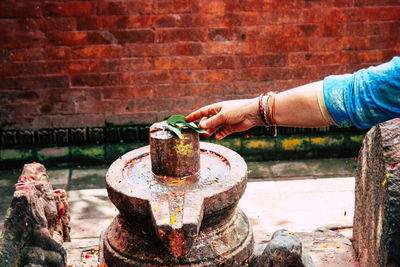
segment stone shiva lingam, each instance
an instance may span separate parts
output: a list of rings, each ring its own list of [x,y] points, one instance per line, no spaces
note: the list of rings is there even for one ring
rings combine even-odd
[[[254,245],[252,229],[247,217],[237,206],[239,200],[245,191],[247,180],[247,167],[245,161],[234,151],[219,145],[199,142],[199,134],[188,128],[182,128],[182,139],[166,129],[166,121],[152,124],[150,131],[150,145],[126,153],[111,165],[106,176],[106,181],[109,198],[118,209],[119,213],[102,236],[102,261],[108,266],[184,266],[188,265],[201,266],[236,266],[244,264],[252,254]]]

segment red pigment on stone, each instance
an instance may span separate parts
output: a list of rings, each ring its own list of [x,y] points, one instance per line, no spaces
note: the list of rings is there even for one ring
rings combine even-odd
[[[392,163],[391,165],[391,169],[394,169],[399,162],[395,161],[397,162]]]

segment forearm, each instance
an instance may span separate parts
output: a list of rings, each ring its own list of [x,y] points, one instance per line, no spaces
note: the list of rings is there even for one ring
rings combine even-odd
[[[323,81],[316,82],[308,84],[286,91],[280,93],[275,96],[275,109],[274,107],[276,125],[280,126],[297,127],[324,127],[331,124],[323,117],[318,100],[318,91],[322,89]]]

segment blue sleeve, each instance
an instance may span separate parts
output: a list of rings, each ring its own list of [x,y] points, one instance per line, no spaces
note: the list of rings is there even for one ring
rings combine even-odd
[[[391,61],[378,66],[360,70],[353,74],[337,75],[332,75],[325,78],[323,84],[323,90],[326,108],[339,127],[348,127],[353,125],[362,129],[368,128],[376,124],[395,118],[400,117],[400,57],[394,57]]]

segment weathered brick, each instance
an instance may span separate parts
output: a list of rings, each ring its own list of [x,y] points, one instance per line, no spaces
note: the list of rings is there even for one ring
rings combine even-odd
[[[24,18],[29,17],[33,17],[37,18],[42,16],[42,4],[41,2],[19,1],[4,1],[0,3],[0,18],[17,18],[21,17]]]
[[[153,45],[151,44],[125,44],[123,47],[123,56],[126,57],[138,57],[151,56],[153,52]]]
[[[35,62],[32,63],[28,62],[24,62],[20,63],[9,63],[3,64],[3,69],[4,70],[0,71],[1,75],[6,76],[15,76],[26,75],[45,74],[46,72],[46,64]]]
[[[133,30],[123,30],[113,31],[111,32],[112,34],[120,44],[131,43],[150,43],[154,42],[155,34],[153,30],[143,29],[135,30],[137,29]]]
[[[197,57],[190,57],[184,56],[186,57],[179,56],[181,57],[157,57],[154,62],[154,67],[155,69],[164,70],[187,70],[200,69],[204,69],[204,62],[203,64],[201,58]]]
[[[156,86],[156,94],[157,98],[168,98],[179,97],[187,95],[190,95],[186,89],[190,89],[191,88],[196,87],[196,85],[185,86],[181,84],[161,84]]]
[[[120,63],[121,71],[124,72],[138,71],[153,70],[154,68],[154,58],[144,57],[136,57],[134,58],[125,58],[121,59]]]
[[[94,16],[86,16],[84,17],[80,17],[76,18],[76,28],[78,31],[87,30],[97,30],[99,29],[98,22],[98,17]]]
[[[171,43],[157,43],[152,46],[152,56],[164,56],[175,55],[177,51],[177,44]]]
[[[304,52],[300,52],[298,53],[289,53],[288,58],[288,65],[298,66],[311,65],[331,65],[338,62],[338,54],[335,52],[318,52],[310,53]]]
[[[131,1],[128,1],[127,4],[129,14],[150,14],[154,12],[154,8],[153,7],[154,3],[153,0],[135,0]]]
[[[264,67],[263,69],[262,67],[260,74],[260,78],[262,81],[277,80],[288,80],[292,79],[294,80],[299,79],[303,79],[307,78],[307,75],[309,75],[309,71],[310,69],[306,67],[293,67],[289,68],[289,67],[282,68],[274,67],[270,68]]]
[[[44,41],[45,41],[45,36],[43,32],[37,31],[35,32],[18,32],[2,33],[2,38],[0,38],[0,48],[23,48],[38,47],[42,46]]]
[[[14,78],[7,77],[3,78],[0,78],[0,89],[7,89],[9,90],[16,89],[16,79]],[[8,98],[4,98],[2,99],[6,99]]]
[[[154,9],[155,13],[167,13],[165,14],[174,13],[189,13],[193,10],[191,10],[192,0],[154,0]]]
[[[41,27],[42,31],[48,32],[59,31],[73,31],[77,29],[77,27],[76,18],[72,17],[50,17],[45,19],[42,23]]]
[[[370,64],[377,64],[378,62],[387,61],[391,59],[394,55],[391,51],[390,53],[389,51],[385,53],[372,51],[343,51],[341,55],[341,62],[346,62],[347,64],[351,63],[352,64],[359,64],[364,62],[368,62]],[[363,67],[358,67],[361,68]]]
[[[250,26],[259,25],[260,23],[260,13],[252,12],[241,12],[237,13],[230,13],[226,14],[223,18],[224,22],[225,25],[246,26]],[[270,23],[266,23],[264,24],[268,24]]]
[[[40,114],[44,115],[51,114],[55,114],[64,115],[73,113],[77,112],[75,104],[73,101],[69,102],[59,101],[52,101],[50,102],[46,101],[42,101],[40,104]]]
[[[208,38],[213,41],[224,41],[231,40],[233,37],[232,33],[230,29],[231,28],[208,28],[207,30]]]
[[[313,38],[309,38],[309,50],[312,51],[339,51],[343,49],[343,45],[342,38],[338,37],[325,37],[323,38],[317,37]]]
[[[247,68],[243,69],[235,70],[233,76],[234,81],[249,81],[254,82],[260,80],[260,75],[261,69],[259,68]],[[265,79],[264,76],[263,79]]]
[[[82,114],[94,114],[99,113],[104,110],[104,109],[102,101],[98,100],[100,101],[91,100],[93,101],[81,102],[77,103],[76,108],[76,112]]]
[[[398,40],[394,39],[389,36],[372,36],[368,38],[367,37],[368,42],[370,45],[370,47],[368,47],[372,50],[377,49],[385,49],[389,48],[389,49],[393,47],[399,43]]]
[[[184,55],[195,56],[203,54],[203,46],[201,43],[197,43],[189,42],[187,43],[178,43],[177,46],[176,51],[177,55]]]
[[[205,25],[206,18],[205,18],[204,14],[196,14],[190,13],[186,13],[184,14],[180,14],[181,22],[183,27],[201,27]]]
[[[7,49],[5,48],[1,50],[2,54],[2,59],[6,61],[17,61],[32,60],[36,60],[43,59],[45,53],[43,48],[11,48]]]
[[[258,11],[263,10],[266,1],[252,0],[240,0],[242,1],[238,1],[235,7],[235,10],[240,11]]]
[[[120,84],[120,74],[118,73],[99,73],[95,74],[83,74],[75,75],[71,76],[71,82],[72,86],[111,86]]]
[[[182,41],[204,41],[205,39],[205,34],[203,30],[198,28],[175,28],[173,29],[158,29],[156,30],[156,34],[155,41],[159,43],[177,42]]]
[[[128,16],[101,16],[103,17],[98,17],[98,26],[102,28],[103,29],[111,30],[120,29],[127,29],[128,27],[128,23],[129,19]]]
[[[235,67],[235,61],[233,56],[209,56],[204,59],[204,65],[205,65],[207,69],[234,69]]]
[[[233,77],[232,72],[231,70],[196,70],[194,71],[175,71],[173,74],[176,81],[195,82],[204,82],[208,83],[219,82],[227,82],[231,81]]]
[[[12,32],[16,31],[17,27],[17,20],[15,19],[2,19],[4,18],[0,19],[0,32]]]
[[[141,86],[129,86],[123,87],[103,88],[102,91],[102,95],[103,99],[119,99],[140,98],[153,98],[155,95],[155,86],[151,85],[143,85]]]
[[[37,92],[33,91],[23,91],[25,92],[21,92],[18,94],[18,98],[24,100],[32,101],[34,102],[39,99],[39,94]]]
[[[107,59],[103,60],[99,59],[100,60],[76,60],[67,62],[66,66],[65,67],[68,73],[88,73],[101,72],[99,73],[106,72],[116,72],[120,71],[121,67],[120,60],[118,59]]]
[[[42,25],[44,21],[44,20],[36,18],[19,18],[18,21],[18,23],[16,31],[21,32],[30,32],[41,31]]]
[[[74,48],[71,49],[71,54],[73,58],[110,58],[121,57],[121,55],[122,47],[118,45],[100,45],[98,46],[89,46]]]
[[[204,50],[209,54],[211,55],[216,54],[232,54],[243,55],[254,54],[255,50],[255,44],[252,42],[238,42],[226,41],[222,41],[220,42],[210,42],[206,45]]]
[[[147,71],[147,72],[125,73],[123,73],[121,83],[125,85],[141,84],[170,82],[172,79],[171,74],[167,71]]]
[[[95,44],[108,44],[114,42],[107,35],[102,32],[78,31],[74,32],[53,32],[49,33],[47,41],[49,45],[72,46],[84,45]]]
[[[400,18],[400,6],[396,6],[382,7],[382,6],[378,8],[376,7],[367,7],[362,9],[362,13],[361,18],[362,20],[377,21],[388,21],[399,20]]]
[[[318,23],[319,18],[320,22],[325,21],[322,14],[320,16],[311,18],[307,17],[312,15],[316,16],[317,10],[303,10],[300,12],[295,9],[280,9],[276,10],[272,9],[261,13],[258,20],[261,25],[276,24],[289,24]]]
[[[46,59],[55,60],[56,60],[65,59],[63,60],[69,59],[70,55],[70,48],[62,47],[49,47],[51,48],[46,48],[45,52],[46,54]]]
[[[107,16],[114,15],[127,15],[128,13],[127,5],[125,1],[101,1],[99,4],[99,15],[109,15]]]
[[[89,16],[93,14],[95,10],[95,7],[92,2],[88,1],[89,2],[83,1],[73,1],[69,2],[48,2],[44,4],[43,8],[43,12],[44,16],[49,17],[72,17]]]
[[[246,95],[250,96],[249,97],[249,98],[254,96],[260,95],[261,92],[276,91],[277,91],[272,85],[272,81],[265,81],[261,82],[257,81],[256,82],[242,81],[237,81],[232,83],[233,91],[234,89],[235,94]]]
[[[198,1],[193,1],[193,5],[192,10],[196,12],[205,13],[216,13],[223,14],[230,10],[233,10],[233,2],[235,1],[214,0],[196,0]]]
[[[101,106],[101,110],[106,114],[113,113],[123,114],[122,113],[134,112],[134,110],[130,110],[130,106],[128,104],[128,99],[124,98],[126,99],[112,99],[102,100],[99,107]],[[96,107],[95,106],[93,110],[95,113],[98,108]],[[82,110],[84,112],[88,112],[83,110]]]
[[[181,26],[182,24],[182,20],[180,15],[174,14],[167,14],[165,15],[159,15],[154,18],[154,25],[158,28],[177,27]]]
[[[275,38],[271,39],[267,39],[264,41],[260,42],[256,42],[256,46],[257,52],[261,53],[270,52],[281,52],[302,51],[308,51],[309,49],[309,43],[307,39],[305,38],[286,38],[280,39]]]
[[[146,15],[140,14],[138,15],[130,15],[128,16],[127,25],[126,29],[142,29],[140,28],[146,29],[153,28],[154,30],[154,16],[152,15]]]
[[[100,2],[99,9],[99,15],[119,15],[142,14],[148,14],[152,12],[152,0],[135,0],[131,1],[105,1]]]
[[[16,88],[25,90],[28,89],[32,89],[37,90],[35,89],[56,88],[68,88],[69,86],[69,80],[67,76],[63,75],[47,75],[49,76],[29,77],[22,77],[17,79],[16,82]]]

